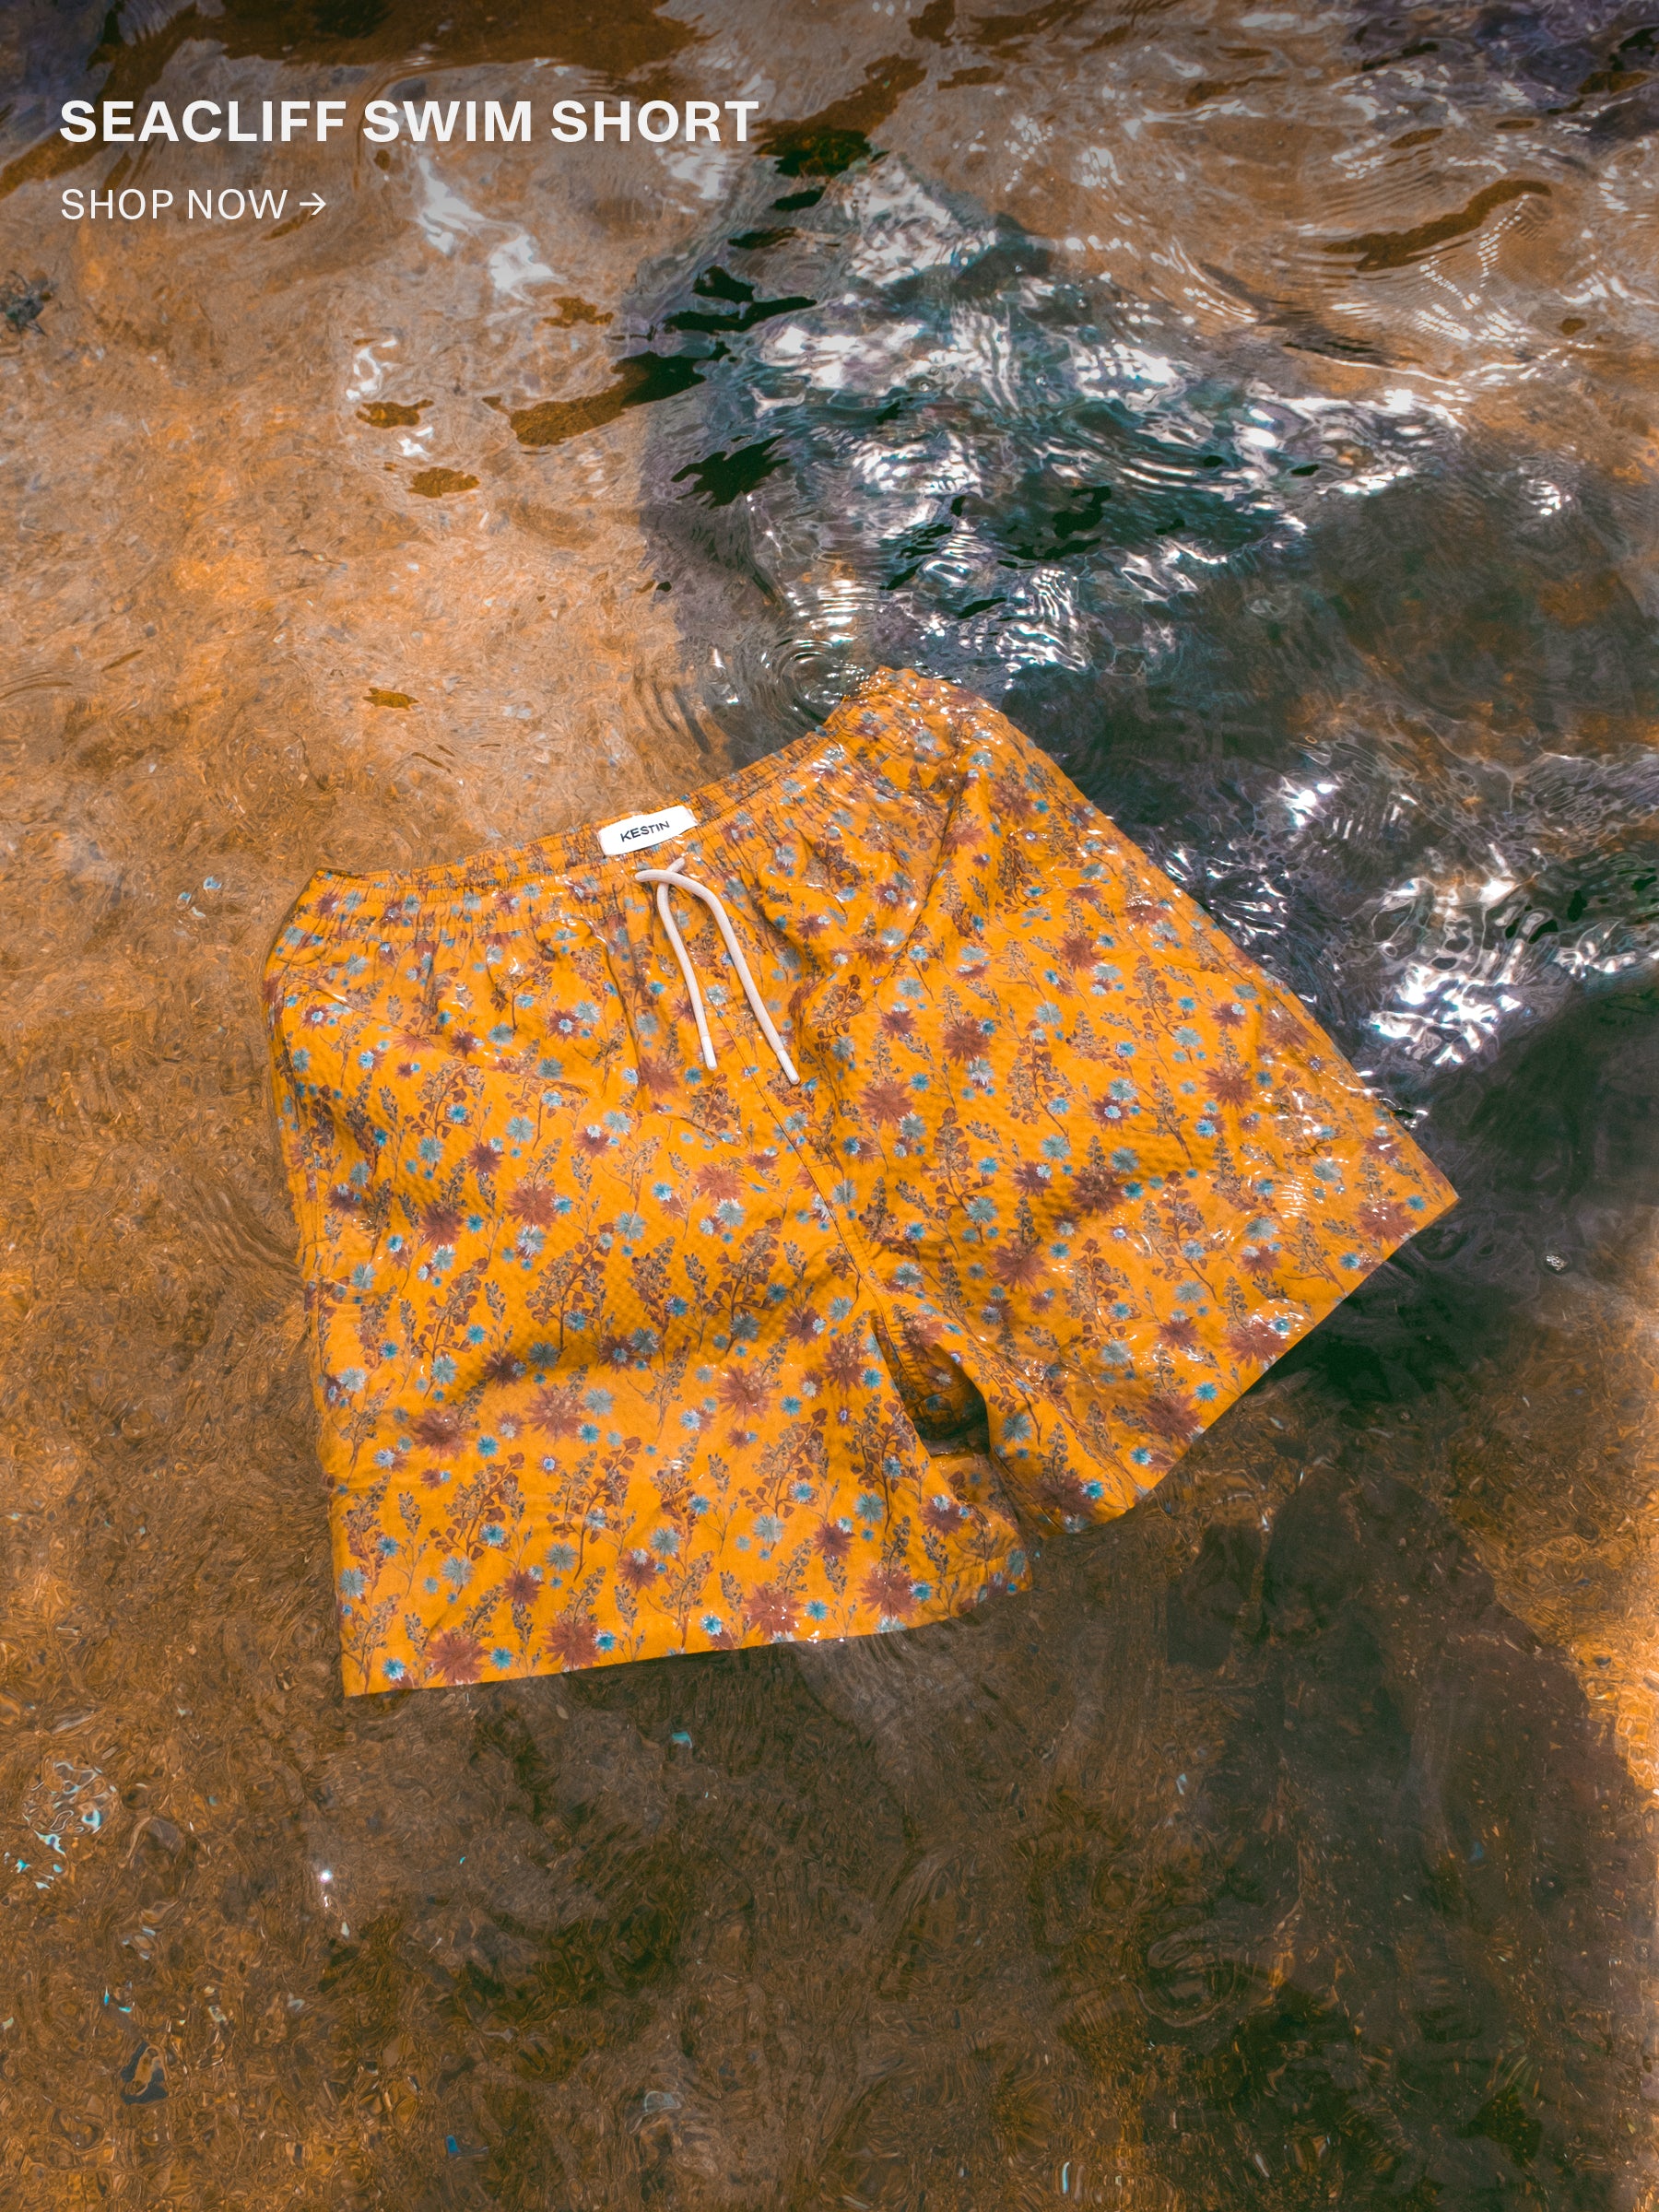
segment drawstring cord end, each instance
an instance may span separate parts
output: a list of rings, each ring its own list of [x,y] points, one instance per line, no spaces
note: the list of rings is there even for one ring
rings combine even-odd
[[[790,1085],[799,1086],[801,1079],[759,991],[722,901],[710,888],[683,875],[684,860],[677,860],[667,870],[643,870],[635,875],[637,883],[656,886],[656,910],[678,962],[693,1009],[705,1066],[713,1072],[717,1064],[695,968],[673,914],[667,895],[671,885],[699,899],[712,911],[755,1018]]]

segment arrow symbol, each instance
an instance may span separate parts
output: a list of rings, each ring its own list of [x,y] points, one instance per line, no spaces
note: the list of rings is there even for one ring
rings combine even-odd
[[[325,207],[326,202],[317,194],[300,203],[302,207],[312,212],[320,212]]]

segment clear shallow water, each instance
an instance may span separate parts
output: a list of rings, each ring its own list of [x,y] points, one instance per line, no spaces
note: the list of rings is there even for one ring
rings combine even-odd
[[[13,553],[5,697],[6,1512],[0,1639],[1,2173],[18,2206],[131,2205],[1640,2206],[1650,2190],[1654,1785],[1653,1106],[1653,96],[1641,16],[1560,8],[794,13],[228,7],[217,19],[129,9],[88,73],[103,19],[14,13],[1,400]],[[286,1217],[266,1118],[256,972],[282,908],[316,862],[394,866],[628,810],[786,741],[878,660],[904,660],[983,688],[1322,1015],[1456,1182],[1463,1205],[1288,1360],[1125,1523],[1046,1551],[1036,1593],[959,1629],[343,1706]],[[41,155],[42,101],[97,86],[172,98],[334,90],[540,96],[539,54],[579,88],[767,92],[768,156],[340,153],[260,176],[318,185],[328,217],[277,236],[69,230]]]

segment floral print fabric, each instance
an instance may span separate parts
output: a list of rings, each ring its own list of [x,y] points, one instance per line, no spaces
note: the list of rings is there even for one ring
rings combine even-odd
[[[686,801],[697,826],[644,853],[605,859],[592,829],[417,875],[312,880],[274,949],[266,979],[280,1124],[301,1238],[348,1692],[491,1679],[782,1640],[843,1637],[952,1616],[1026,1581],[1029,1537],[1123,1513],[1263,1371],[1453,1194],[1293,998],[1253,966],[1001,714],[950,685],[884,672],[805,740]],[[705,907],[682,898],[676,910],[708,1003],[718,1069],[702,1067],[685,983],[637,871],[679,858],[720,896],[803,1080],[793,1088],[763,1041]]]

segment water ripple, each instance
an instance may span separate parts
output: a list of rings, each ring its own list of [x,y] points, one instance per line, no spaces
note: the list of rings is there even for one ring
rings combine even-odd
[[[1350,1044],[1402,1081],[1484,1054],[1575,986],[1627,973],[1653,958],[1647,921],[1607,911],[1608,878],[1649,796],[1646,715],[1659,698],[1653,639],[1621,579],[1621,526],[1561,453],[1497,450],[1467,382],[1371,371],[1339,393],[1299,376],[1294,355],[1200,339],[1188,317],[1077,273],[1064,255],[885,158],[839,178],[782,231],[754,231],[758,205],[725,210],[719,238],[642,312],[655,334],[708,294],[805,300],[700,359],[700,406],[657,427],[649,463],[657,521],[708,710],[748,754],[810,723],[876,662],[911,661],[1005,701],[1240,939],[1303,990]],[[675,487],[721,456],[764,450],[765,472],[709,523],[692,522]],[[1527,642],[1506,665],[1497,626],[1515,619]],[[762,241],[734,255],[730,232]]]

